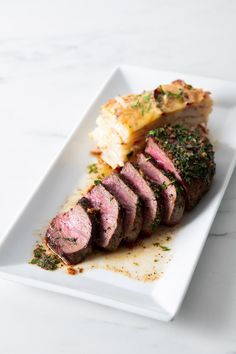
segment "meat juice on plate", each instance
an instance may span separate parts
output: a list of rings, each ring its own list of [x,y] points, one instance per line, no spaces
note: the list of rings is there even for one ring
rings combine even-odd
[[[170,261],[172,257],[171,244],[172,239],[175,232],[175,228],[161,225],[155,233],[148,237],[140,238],[133,246],[122,246],[113,252],[109,252],[97,250],[95,251],[77,266],[73,266],[75,272],[71,272],[71,267],[69,267],[69,274],[76,274],[94,269],[103,269],[121,274],[140,281],[153,281],[159,279],[163,273],[167,265]],[[65,212],[74,207],[79,199],[90,187],[92,181],[98,180],[102,177],[104,177],[110,173],[110,169],[107,165],[101,164],[91,164],[89,167],[89,172],[90,184],[87,184],[86,187],[78,188],[77,187],[62,207],[61,211]],[[84,180],[88,181],[87,178],[77,184],[82,186]]]
[[[78,183],[83,189],[77,189],[68,199],[57,216],[52,220],[46,233],[46,243],[57,256],[50,255],[50,251],[44,251],[39,247],[34,252],[34,259],[30,262],[43,268],[53,270],[57,268],[59,256],[67,264],[80,264],[78,270],[104,269],[114,271],[139,280],[148,281],[158,279],[163,273],[165,266],[171,259],[171,249],[169,245],[174,230],[170,227],[178,223],[183,215],[184,209],[191,210],[209,189],[215,172],[214,152],[212,145],[205,135],[189,131],[181,126],[167,127],[149,131],[145,151],[146,155],[139,153],[136,157],[133,167],[128,163],[121,169],[113,171],[109,166],[99,161],[88,166],[89,178],[89,184],[83,188],[84,183]],[[148,229],[152,236],[137,238],[140,231],[137,220]],[[91,247],[90,239],[105,250],[94,249],[92,256],[88,252]],[[84,211],[82,203],[83,198],[88,204],[88,208]],[[85,251],[87,258],[81,263]],[[130,242],[123,246],[123,239]],[[160,221],[169,227],[159,225]],[[93,214],[92,222],[88,214]],[[84,223],[84,214],[88,220]],[[100,214],[97,224],[98,209]],[[144,212],[149,208],[149,214]],[[157,206],[153,205],[156,199]],[[144,229],[141,233],[147,234]],[[141,216],[140,210],[144,211]]]

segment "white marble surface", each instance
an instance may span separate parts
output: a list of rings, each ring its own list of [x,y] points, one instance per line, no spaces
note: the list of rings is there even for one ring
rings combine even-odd
[[[227,79],[236,81],[235,61],[236,2],[232,0],[176,1],[124,1],[93,0],[79,1],[16,1],[0,1],[0,118],[1,128],[0,151],[1,170],[0,177],[0,237],[3,235],[38,183],[50,163],[109,72],[118,63],[134,64],[156,68],[180,71]],[[236,353],[236,200],[236,173],[234,173],[218,213],[181,310],[173,323],[162,323],[60,295],[46,292],[0,280],[0,354],[34,354],[51,353],[55,354],[134,353],[229,354]]]

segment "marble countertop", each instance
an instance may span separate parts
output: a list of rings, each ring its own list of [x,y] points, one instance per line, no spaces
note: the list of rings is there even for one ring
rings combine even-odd
[[[192,73],[236,81],[236,52],[234,43],[236,2],[219,0],[177,1],[172,0],[126,1],[91,0],[83,1],[62,0],[52,1],[10,1],[0,2],[0,119],[1,125],[0,154],[1,167],[0,180],[0,237],[4,234],[34,189],[57,152],[112,68],[118,64],[131,64],[175,71]],[[231,354],[236,353],[236,200],[236,173],[234,173],[223,200],[181,309],[175,320],[170,323],[162,323],[80,300],[0,280],[0,353],[5,354],[38,354],[47,353],[68,354],[119,353],[152,354],[156,353]]]

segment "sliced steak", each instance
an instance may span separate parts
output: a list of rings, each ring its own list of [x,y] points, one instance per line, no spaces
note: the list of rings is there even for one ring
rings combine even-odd
[[[102,184],[98,184],[88,193],[85,196],[92,208],[98,210],[98,224],[97,230],[98,234],[94,238],[95,241],[99,246],[108,250],[115,250],[119,245],[122,239],[123,221],[123,216],[122,211],[119,204],[112,194],[109,193]]]
[[[173,127],[168,126],[166,127],[157,129],[149,132],[149,136],[145,150],[146,153],[150,155],[163,170],[171,172],[181,183],[186,193],[186,208],[189,210],[193,208],[198,202],[204,193],[208,191],[210,187],[215,171],[214,153],[212,145],[207,137],[197,132],[193,132],[177,125]]]
[[[105,187],[116,199],[122,207],[124,211],[123,237],[125,242],[134,242],[137,238],[141,230],[143,219],[141,211],[141,205],[138,197],[124,182],[117,173],[113,173],[106,178],[101,182]]]
[[[160,222],[161,218],[159,204],[154,192],[151,188],[149,183],[145,180],[134,166],[132,163],[127,162],[122,169],[120,173],[125,182],[128,183],[135,193],[139,196],[143,203],[143,221],[142,230],[145,234],[149,234],[153,232],[156,228]]]
[[[159,167],[165,171],[169,171],[171,173],[182,183],[182,179],[178,171],[175,167],[173,163],[166,153],[161,149],[157,142],[154,138],[147,138],[147,143],[145,148],[145,152],[151,156],[156,162]]]
[[[82,205],[79,203],[73,208],[65,213],[58,214],[52,221],[46,233],[46,240],[47,244],[51,250],[61,257],[64,262],[68,264],[76,264],[80,262],[91,250],[92,226],[92,222],[89,216]]]
[[[183,215],[185,207],[185,199],[183,193],[180,192],[168,177],[164,175],[164,173],[160,170],[143,154],[139,154],[137,158],[137,162],[140,168],[148,179],[155,183],[161,187],[161,192],[163,197],[165,210],[163,218],[163,222],[168,225],[174,225],[178,223],[181,219]]]

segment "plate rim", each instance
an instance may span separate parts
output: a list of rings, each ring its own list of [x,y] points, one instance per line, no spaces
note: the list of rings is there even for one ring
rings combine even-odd
[[[191,275],[185,284],[185,288],[176,308],[173,312],[163,309],[163,311],[155,311],[139,306],[132,306],[129,304],[98,295],[91,294],[64,286],[24,276],[9,273],[9,272],[2,270],[0,265],[0,274],[3,279],[16,281],[20,283],[42,289],[72,296],[104,305],[152,318],[164,321],[170,321],[176,316],[180,308],[194,273],[211,227],[216,215],[225,192],[228,185],[236,164],[236,152],[227,172],[224,183],[221,189],[219,199],[213,215],[205,232],[206,236],[200,247],[198,256],[194,265],[193,264]],[[21,218],[31,201],[32,201],[54,167],[60,157],[73,137],[84,121],[85,117],[96,103],[99,97],[118,72],[124,72],[124,70],[143,70],[152,71],[156,73],[160,72],[163,74],[172,74],[182,76],[187,76],[198,79],[208,80],[216,83],[223,82],[227,85],[234,85],[236,90],[236,83],[233,81],[225,80],[187,73],[182,73],[171,71],[151,68],[125,64],[115,66],[99,88],[94,96],[88,104],[86,109],[82,112],[80,121],[74,125],[67,137],[50,163],[48,167],[41,177],[40,181],[31,193],[24,203],[24,204],[0,240],[0,250],[15,226]]]

